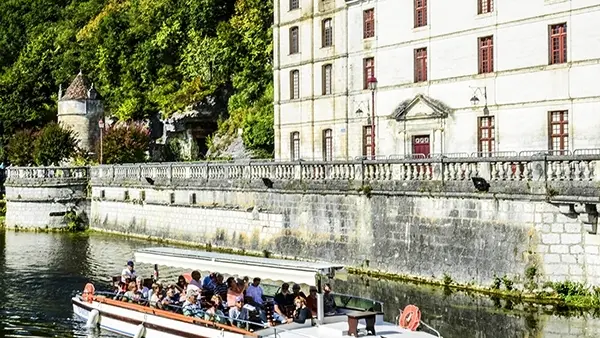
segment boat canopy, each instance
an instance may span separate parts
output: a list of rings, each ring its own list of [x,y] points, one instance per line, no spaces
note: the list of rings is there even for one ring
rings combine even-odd
[[[281,282],[315,285],[318,276],[326,276],[332,279],[337,271],[342,270],[345,266],[328,263],[275,259],[236,255],[166,247],[143,248],[135,252],[135,260],[139,263],[154,264],[203,271],[219,272],[225,275],[240,277],[247,276],[251,278],[258,277],[265,280]]]

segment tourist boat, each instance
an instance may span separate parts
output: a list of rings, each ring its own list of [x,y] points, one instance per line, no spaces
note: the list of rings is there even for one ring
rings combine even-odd
[[[376,301],[344,295],[335,295],[340,315],[324,316],[323,297],[320,287],[326,278],[333,278],[343,270],[341,265],[231,255],[171,248],[147,248],[135,252],[135,263],[152,264],[176,268],[204,271],[217,271],[227,276],[241,277],[246,276],[259,277],[263,280],[312,285],[316,285],[319,290],[317,316],[304,324],[295,323],[259,326],[261,324],[251,323],[255,329],[249,330],[235,326],[222,324],[197,318],[187,317],[177,313],[113,299],[109,295],[94,291],[93,285],[87,284],[85,291],[72,298],[74,313],[86,321],[86,325],[91,328],[96,327],[134,338],[164,338],[187,337],[199,338],[212,337],[235,338],[322,338],[350,336],[363,336],[393,338],[414,338],[441,337],[437,331],[420,321],[420,313],[416,307],[409,305],[400,315],[398,324],[388,323],[383,320],[383,304]]]

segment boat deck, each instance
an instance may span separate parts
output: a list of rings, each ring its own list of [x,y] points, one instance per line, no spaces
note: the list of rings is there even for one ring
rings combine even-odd
[[[346,321],[333,323],[318,326],[313,326],[297,324],[289,324],[282,326],[277,329],[262,330],[257,333],[264,338],[271,338],[275,337],[282,338],[318,338],[341,337],[349,337],[345,333],[348,329],[348,325]],[[432,338],[436,336],[429,333],[420,331],[415,332],[403,329],[393,324],[382,322],[377,322],[375,326],[376,335],[365,336],[366,334],[359,334],[359,337],[402,338]],[[359,323],[358,330],[366,328],[364,324]]]

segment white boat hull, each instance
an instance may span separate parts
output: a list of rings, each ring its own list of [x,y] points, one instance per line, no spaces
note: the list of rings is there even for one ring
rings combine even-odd
[[[126,336],[134,338],[140,329],[140,325],[143,325],[145,331],[142,337],[149,338],[178,338],[182,337],[199,338],[219,337],[228,338],[242,338],[247,336],[241,333],[228,332],[214,328],[155,315],[96,301],[91,302],[86,302],[77,297],[73,297],[72,301],[74,313],[79,317],[87,321],[93,309],[99,310],[99,317],[98,324],[100,328]]]

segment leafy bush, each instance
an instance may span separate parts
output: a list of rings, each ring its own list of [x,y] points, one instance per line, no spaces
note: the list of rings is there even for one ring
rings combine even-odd
[[[8,160],[12,165],[17,166],[26,166],[31,165],[34,161],[34,145],[35,133],[32,131],[27,129],[25,130],[21,130],[16,132],[10,140],[8,144],[7,155]]]
[[[129,123],[118,123],[110,127],[104,132],[103,145],[103,162],[107,164],[124,163],[134,163],[146,161],[147,156],[146,153],[148,151],[150,142],[150,133],[147,127],[141,123],[135,122]]]
[[[274,126],[273,103],[273,89],[270,85],[264,96],[252,107],[245,114],[243,122],[243,137],[244,145],[249,149],[253,150],[262,157],[272,157],[274,149]]]
[[[40,166],[57,165],[62,161],[70,158],[76,152],[77,146],[77,140],[73,131],[69,129],[64,128],[55,122],[51,122],[44,127],[37,135],[34,142],[34,155],[33,155],[35,164]]]

